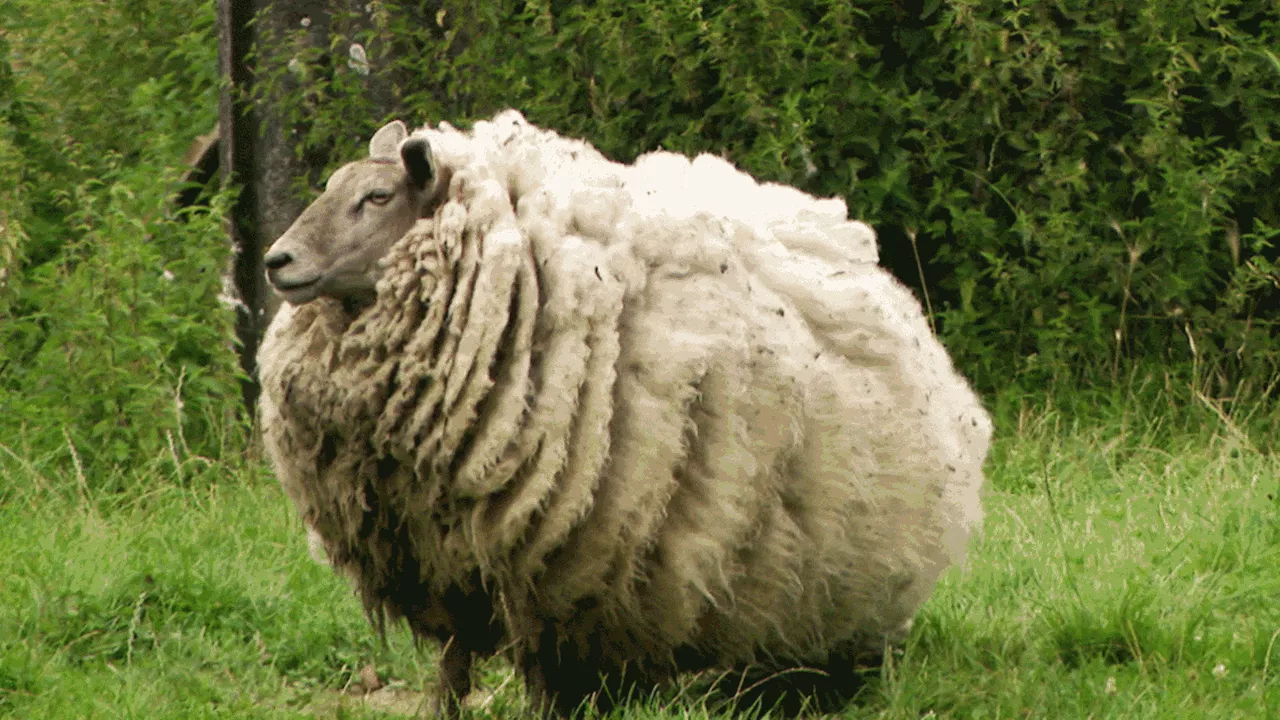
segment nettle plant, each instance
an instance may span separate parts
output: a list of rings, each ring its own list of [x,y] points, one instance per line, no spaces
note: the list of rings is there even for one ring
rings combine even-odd
[[[1266,383],[1276,365],[1277,249],[1280,104],[1280,9],[1202,0],[1007,5],[958,0],[716,2],[595,2],[394,3],[374,1],[355,14],[332,17],[324,43],[306,43],[302,27],[264,48],[259,67],[267,93],[297,130],[298,150],[330,169],[358,155],[363,141],[386,119],[463,124],[503,107],[516,106],[532,121],[587,140],[623,162],[653,148],[721,154],[754,174],[822,195],[843,195],[853,214],[878,228],[882,261],[925,299],[940,334],[970,376],[988,390],[1008,387],[1011,376],[1033,390],[1052,380],[1107,384],[1146,365],[1215,382],[1206,391],[1228,392],[1242,383]]]
[[[54,258],[27,272],[20,306],[2,334],[13,367],[5,371],[5,402],[17,412],[4,420],[5,436],[24,447],[48,452],[79,465],[95,485],[110,485],[127,480],[111,470],[127,470],[159,460],[182,466],[191,458],[220,456],[239,398],[228,314],[217,301],[227,249],[220,216],[226,197],[219,197],[210,207],[177,217],[167,207],[178,171],[154,166],[130,164],[113,167],[101,180],[84,182],[71,190],[66,203],[71,235]]]
[[[231,194],[209,188],[207,205],[179,212],[171,202],[181,185],[180,159],[190,140],[214,125],[218,85],[212,3],[205,3],[196,23],[151,1],[68,10],[64,3],[20,2],[7,46],[0,45],[0,218],[0,257],[7,277],[0,290],[0,479],[14,463],[53,477],[79,477],[92,489],[119,489],[155,467],[186,480],[236,442],[240,395],[230,313],[218,301],[228,248],[222,217]]]

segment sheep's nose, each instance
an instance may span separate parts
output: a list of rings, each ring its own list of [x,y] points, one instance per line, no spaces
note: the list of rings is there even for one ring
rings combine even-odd
[[[288,251],[279,251],[277,252],[269,253],[265,256],[264,263],[267,269],[273,270],[277,270],[289,264],[293,261],[293,256]]]

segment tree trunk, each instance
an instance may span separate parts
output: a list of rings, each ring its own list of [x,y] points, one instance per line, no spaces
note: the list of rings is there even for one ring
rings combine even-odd
[[[283,54],[297,52],[301,45],[327,51],[334,12],[352,13],[357,28],[369,21],[363,3],[352,0],[292,0],[283,3],[266,0],[219,0],[218,15],[220,73],[227,79],[220,96],[219,121],[221,131],[220,170],[222,182],[241,189],[228,221],[234,256],[225,283],[237,301],[236,333],[240,346],[240,362],[246,376],[241,389],[248,413],[254,414],[257,399],[256,354],[263,333],[280,301],[266,283],[262,258],[267,247],[287,229],[306,204],[294,188],[297,177],[314,177],[328,158],[301,158],[296,151],[299,132],[279,110],[281,99],[302,89],[288,72],[276,84],[255,87],[256,75],[263,67],[284,66],[289,60]],[[387,89],[377,84],[368,89],[376,107],[388,112],[392,101]],[[347,62],[344,56],[332,62]]]
[[[242,382],[243,401],[250,412],[256,405],[258,387],[254,374],[256,353],[260,337],[259,314],[265,289],[261,263],[262,247],[257,232],[257,208],[253,166],[253,147],[256,134],[256,117],[246,96],[252,82],[247,60],[252,43],[251,20],[253,13],[253,0],[218,0],[219,59],[220,73],[224,80],[219,102],[220,150],[220,170],[222,183],[242,188],[227,220],[233,252],[226,285],[227,291],[236,301],[236,332],[240,345],[240,364],[247,377]]]

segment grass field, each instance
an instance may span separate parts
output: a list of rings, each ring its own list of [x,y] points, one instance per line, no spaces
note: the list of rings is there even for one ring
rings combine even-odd
[[[1079,422],[1052,408],[1007,416],[989,464],[988,519],[965,572],[949,575],[920,615],[910,641],[843,713],[848,718],[1280,718],[1280,486],[1280,464],[1270,452],[1270,428],[1252,419],[1252,435],[1207,406],[1169,411],[1150,401]],[[4,445],[0,469],[0,716],[20,718],[360,718],[412,713],[434,678],[433,650],[418,653],[401,628],[382,647],[344,584],[307,556],[301,525],[272,479],[253,462],[184,462],[186,478],[157,468],[140,470],[131,493],[97,497],[77,475],[51,475],[10,445]],[[472,715],[514,717],[521,713],[522,694],[504,662],[484,665]],[[700,717],[709,715],[695,684],[621,711],[624,717]],[[382,689],[362,698],[372,665]]]

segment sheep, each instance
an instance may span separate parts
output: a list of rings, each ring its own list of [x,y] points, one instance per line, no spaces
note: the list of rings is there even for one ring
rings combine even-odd
[[[374,134],[369,157],[334,172],[323,195],[269,249],[269,279],[287,301],[269,328],[259,354],[263,440],[279,480],[336,568],[351,578],[375,622],[404,617],[416,635],[444,641],[440,695],[449,714],[470,688],[471,657],[507,651],[539,707],[567,716],[587,700],[605,708],[623,692],[649,690],[682,672],[714,668],[848,667],[902,641],[944,569],[962,563],[969,538],[980,527],[984,462],[992,434],[989,417],[934,335],[913,294],[878,266],[874,231],[848,217],[845,203],[753,179],[719,157],[652,152],[627,165],[610,161],[587,143],[536,127],[510,109],[463,132],[446,123],[409,133],[397,120]]]

